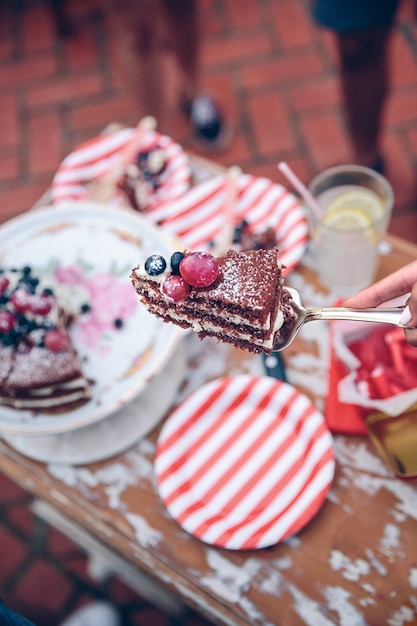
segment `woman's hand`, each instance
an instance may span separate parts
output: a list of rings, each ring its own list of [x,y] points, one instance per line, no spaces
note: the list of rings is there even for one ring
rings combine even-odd
[[[347,299],[343,304],[348,307],[359,308],[375,307],[397,297],[410,294],[405,308],[401,318],[401,323],[409,327],[405,332],[406,339],[412,345],[417,346],[417,261],[414,261],[351,297]]]

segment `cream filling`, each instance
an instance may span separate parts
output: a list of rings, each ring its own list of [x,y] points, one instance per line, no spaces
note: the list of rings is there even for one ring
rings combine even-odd
[[[16,398],[0,397],[0,405],[10,406],[18,410],[22,409],[41,408],[47,408],[56,407],[61,405],[63,406],[81,399],[87,399],[84,389],[79,391],[71,393],[64,396],[60,396],[47,398]]]
[[[167,310],[155,304],[148,303],[149,310],[158,313],[163,317],[168,318],[174,322],[185,322],[195,333],[204,332],[211,333],[217,336],[221,335],[223,339],[229,337],[242,340],[255,345],[269,349],[273,347],[275,333],[282,327],[284,320],[283,313],[279,311],[274,325],[267,338],[261,339],[248,332],[241,331],[239,327],[229,328],[206,319],[201,323],[196,317],[191,319],[186,313],[180,314],[172,309]]]
[[[227,309],[222,309],[220,313],[216,316],[220,319],[237,326],[242,325],[248,325],[248,320],[244,316],[227,311]],[[160,299],[161,292],[148,282],[144,285],[142,281],[135,281],[134,288],[142,292],[145,296],[155,300]],[[271,327],[271,315],[269,314],[263,324],[252,321],[250,323],[255,330],[268,331]],[[200,311],[210,316],[213,314],[213,309],[202,303],[194,302],[195,306]],[[283,325],[284,319],[282,312],[279,309],[274,324],[274,328],[278,329]],[[187,301],[179,303],[187,308]],[[190,316],[193,314],[193,308],[189,307]],[[176,312],[176,314],[181,315],[181,320],[185,319],[183,314]],[[167,303],[171,302],[164,296],[164,298]]]
[[[87,390],[88,386],[85,380],[81,377],[69,381],[60,383],[40,388],[29,389],[25,389],[25,394],[26,392],[29,396],[38,397],[47,396],[53,394],[57,392],[80,388]]]

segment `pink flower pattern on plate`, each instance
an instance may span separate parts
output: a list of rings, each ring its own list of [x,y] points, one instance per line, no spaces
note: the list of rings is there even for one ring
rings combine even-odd
[[[87,278],[79,265],[74,265],[69,267],[59,268],[54,272],[55,279],[61,284],[85,288],[88,293],[88,303],[91,308],[89,312],[78,319],[75,331],[77,338],[90,348],[96,348],[107,332],[119,332],[115,326],[115,319],[121,319],[124,323],[135,313],[138,303],[136,295],[128,282],[123,282],[114,275],[107,273],[99,273]]]

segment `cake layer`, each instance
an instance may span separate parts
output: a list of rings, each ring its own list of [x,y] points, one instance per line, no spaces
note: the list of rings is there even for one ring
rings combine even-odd
[[[84,376],[66,327],[74,314],[62,308],[51,283],[47,285],[28,267],[20,269],[0,269],[0,405],[8,406],[16,409],[29,409],[58,412],[73,408],[90,399],[89,385]]]
[[[6,406],[20,410],[36,410],[57,413],[69,410],[81,405],[90,398],[89,388],[83,376],[70,381],[35,389],[16,389],[10,390],[3,387],[0,391],[0,405]]]
[[[230,249],[225,257],[214,259],[218,266],[218,275],[211,284],[204,286],[186,286],[186,296],[176,301],[164,293],[166,282],[173,274],[177,274],[179,280],[184,278],[185,272],[181,273],[181,263],[176,271],[164,260],[160,264],[163,269],[149,272],[145,264],[134,269],[131,276],[133,285],[142,301],[151,313],[185,328],[190,328],[201,337],[211,336],[253,352],[271,352],[274,344],[274,337],[284,321],[284,311],[281,307],[282,291],[282,269],[277,259],[277,248],[270,250],[251,250],[240,253]],[[205,253],[184,253],[190,255],[201,255],[196,260],[197,283],[200,264],[209,256]]]
[[[266,336],[270,333],[271,321],[271,316],[269,313],[265,321],[254,316],[253,320],[248,320],[243,311],[224,306],[215,301],[211,303],[204,301],[200,301],[191,297],[186,301],[173,305],[166,299],[161,300],[161,293],[160,286],[144,281],[140,287],[149,304],[153,304],[159,308],[162,314],[166,313],[170,310],[175,311],[175,317],[183,321],[194,317],[198,320],[202,320],[208,324],[220,324],[226,326],[234,326],[239,330],[253,334],[261,338]],[[282,313],[278,311],[278,323],[282,325]]]

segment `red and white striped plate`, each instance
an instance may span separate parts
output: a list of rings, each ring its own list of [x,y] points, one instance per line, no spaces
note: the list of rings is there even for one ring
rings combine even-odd
[[[158,440],[155,464],[156,479],[160,495],[169,513],[188,533],[209,544],[230,549],[254,549],[273,545],[296,533],[310,521],[322,505],[333,480],[335,465],[332,438],[321,415],[309,400],[292,386],[269,377],[242,376],[218,379],[205,385],[185,399],[173,412],[163,426]]]
[[[114,168],[118,163],[126,145],[133,135],[135,129],[127,128],[99,136],[83,144],[67,156],[61,164],[54,177],[52,187],[52,198],[55,204],[64,201],[84,200],[87,196],[87,185],[96,178],[102,177]],[[183,195],[190,186],[191,178],[191,169],[188,157],[180,145],[168,136],[162,135],[154,131],[150,131],[144,136],[142,144],[144,150],[157,144],[165,150],[167,155],[167,165],[161,177],[161,184],[151,195],[148,210],[151,211],[166,202],[174,200]],[[122,195],[116,195],[114,199],[115,203],[121,202]]]
[[[284,273],[288,275],[298,263],[304,254],[308,239],[308,223],[304,210],[295,196],[282,186],[266,178],[243,174],[237,180],[237,199],[234,209],[235,225],[245,219],[252,225],[255,231],[260,232],[271,226],[275,231],[279,250],[279,261],[287,267]],[[224,219],[224,208],[226,197],[227,180],[225,176],[218,176],[193,187],[185,195],[174,202],[166,204],[153,214],[153,218],[176,235],[188,250],[209,250],[211,243],[219,237]]]

